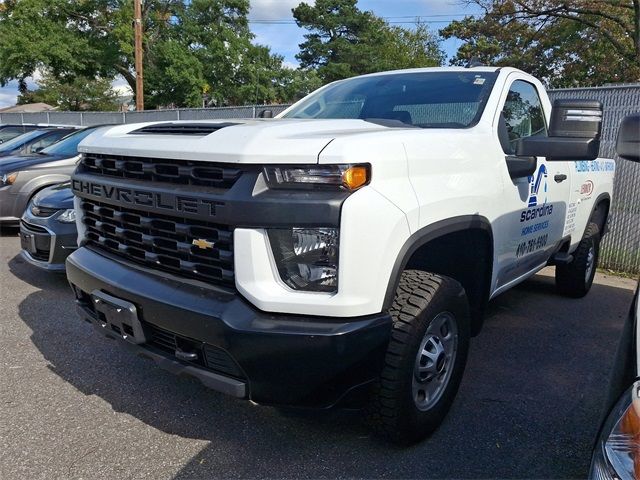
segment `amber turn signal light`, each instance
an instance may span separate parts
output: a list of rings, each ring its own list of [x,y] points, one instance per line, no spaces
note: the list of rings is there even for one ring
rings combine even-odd
[[[367,166],[360,165],[351,166],[342,172],[342,177],[343,185],[350,190],[354,190],[359,188],[367,184],[370,180],[369,169]]]

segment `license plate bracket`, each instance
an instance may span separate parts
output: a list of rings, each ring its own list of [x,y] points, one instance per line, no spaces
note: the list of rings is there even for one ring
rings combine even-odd
[[[125,341],[134,344],[141,344],[146,342],[144,330],[139,318],[137,310],[134,304],[110,295],[98,290],[94,290],[91,294],[92,302],[98,317],[93,320],[94,327],[103,334],[118,337]]]

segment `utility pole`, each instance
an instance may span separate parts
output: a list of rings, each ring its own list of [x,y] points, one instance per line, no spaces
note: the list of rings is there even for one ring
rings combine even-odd
[[[143,76],[143,56],[142,39],[143,35],[142,20],[142,13],[141,0],[134,0],[134,17],[135,39],[135,62],[136,84],[136,110],[140,111],[144,109],[144,99]]]

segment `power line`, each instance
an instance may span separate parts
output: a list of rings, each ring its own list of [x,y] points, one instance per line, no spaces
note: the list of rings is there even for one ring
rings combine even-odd
[[[378,17],[386,20],[395,19],[410,18],[414,19],[419,18],[444,18],[461,17],[472,16],[474,15],[460,14],[433,14],[431,15],[410,15],[388,16],[384,16]],[[291,18],[284,18],[282,19],[256,19],[250,20],[259,22],[266,21],[291,21]]]
[[[423,19],[436,18],[448,18],[473,16],[474,15],[458,14],[447,15],[445,14],[435,14],[431,15],[413,15],[391,16],[378,17],[386,21],[390,24],[411,24],[424,23],[428,24],[445,23],[449,23],[453,20],[425,20]],[[247,21],[251,24],[272,25],[298,25],[294,19],[255,19]],[[413,19],[411,20],[397,20],[399,19]]]
[[[445,20],[436,20],[426,21],[418,19],[411,21],[387,21],[388,24],[415,24],[419,23],[430,24],[446,24],[451,23],[451,21]],[[253,21],[249,20],[248,22],[249,24],[270,25],[297,25],[296,21],[281,20],[259,21]]]

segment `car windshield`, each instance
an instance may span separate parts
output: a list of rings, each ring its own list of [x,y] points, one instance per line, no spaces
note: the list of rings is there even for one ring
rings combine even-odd
[[[47,131],[45,130],[34,130],[16,137],[1,144],[0,145],[0,152],[8,152],[21,147],[21,146],[30,141],[37,138],[42,135]]]
[[[385,120],[388,126],[402,126],[411,125],[424,128],[464,128],[474,125],[479,120],[498,73],[494,72],[458,72],[407,72],[359,77],[338,82],[309,96],[282,117],[284,118],[317,119],[361,119],[369,121]]]
[[[71,134],[65,137],[59,141],[44,149],[39,153],[45,154],[65,156],[71,157],[77,155],[78,153],[77,149],[80,142],[88,135],[96,129],[94,128],[87,128]]]

